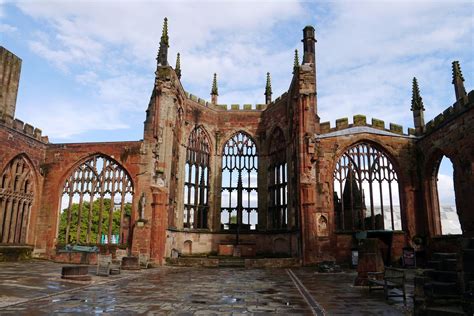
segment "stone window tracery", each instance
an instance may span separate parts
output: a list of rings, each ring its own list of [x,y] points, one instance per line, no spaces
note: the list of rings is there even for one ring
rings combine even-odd
[[[287,227],[288,223],[288,205],[287,198],[288,184],[286,151],[285,138],[281,129],[277,128],[273,133],[270,141],[269,152],[269,166],[268,170],[269,180],[269,184],[268,188],[269,192],[269,212],[272,223],[272,227],[276,229],[283,229]]]
[[[7,165],[2,174],[0,180],[0,243],[26,243],[26,239],[29,217],[34,198],[33,183],[33,171],[23,156],[17,156]]]
[[[359,143],[346,151],[337,163],[334,172],[334,202],[337,230],[343,230],[402,230],[401,209],[399,195],[397,174],[388,156],[369,143]]]
[[[255,143],[250,136],[242,132],[238,132],[227,141],[223,149],[222,156],[222,184],[221,207],[221,221],[222,229],[226,230],[231,229],[254,230],[257,228],[258,220],[258,155]]]
[[[209,204],[208,200],[209,194],[210,144],[207,136],[202,127],[196,127],[189,136],[186,152],[185,179],[184,186],[184,208],[183,227],[188,228],[208,228],[208,218]]]
[[[58,241],[65,244],[74,243],[78,244],[91,243],[105,244],[109,243],[116,244],[123,244],[128,242],[130,223],[133,186],[129,175],[117,162],[105,156],[98,154],[91,157],[77,167],[66,180],[63,189],[59,226]]]

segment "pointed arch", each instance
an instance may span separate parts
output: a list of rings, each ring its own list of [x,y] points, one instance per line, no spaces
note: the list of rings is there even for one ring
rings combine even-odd
[[[257,147],[254,140],[245,132],[239,131],[229,138],[224,145],[222,152],[222,157],[221,216],[221,225],[223,230],[234,229],[248,229],[253,230],[257,229],[258,219],[258,154]]]
[[[124,243],[128,242],[131,206],[133,191],[133,183],[129,174],[123,166],[109,156],[99,153],[81,160],[76,166],[72,168],[64,182],[62,193],[58,239],[59,243],[75,243],[79,244],[88,243]]]
[[[34,200],[35,184],[35,175],[33,167],[26,155],[20,154],[13,158],[7,165],[2,172],[0,179],[0,243],[26,243],[27,234],[29,222],[29,218]]]
[[[278,127],[274,127],[270,136],[268,151],[269,155],[268,168],[268,198],[269,202],[268,206],[269,218],[273,229],[282,229],[287,228],[288,224],[288,167],[286,153],[286,143],[283,131]]]
[[[202,126],[198,126],[192,130],[189,136],[186,149],[185,175],[184,188],[184,207],[183,228],[208,228],[208,220],[209,204],[208,200],[210,187],[209,185],[211,144],[208,136],[205,130]]]
[[[336,163],[334,170],[334,205],[336,217],[336,225],[338,230],[361,230],[379,229],[402,230],[401,204],[399,194],[398,175],[392,159],[381,147],[367,141],[360,141],[348,147]]]

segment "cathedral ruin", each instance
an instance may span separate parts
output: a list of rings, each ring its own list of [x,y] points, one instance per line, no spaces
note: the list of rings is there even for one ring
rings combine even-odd
[[[169,63],[168,48],[170,44],[166,19],[159,48],[154,86],[146,111],[143,140],[118,142],[74,143],[50,143],[41,130],[15,117],[16,97],[22,61],[4,48],[0,47],[0,244],[4,247],[26,247],[36,257],[79,263],[81,254],[66,254],[62,251],[67,244],[99,245],[103,252],[123,248],[133,255],[145,252],[157,265],[186,257],[203,258],[233,256],[251,258],[287,258],[295,264],[306,265],[328,260],[349,264],[358,234],[390,235],[387,258],[394,263],[401,258],[403,248],[441,236],[440,206],[438,201],[437,176],[441,158],[446,155],[453,164],[456,205],[463,237],[474,237],[474,91],[466,92],[459,62],[452,62],[455,102],[432,120],[425,123],[423,102],[416,78],[412,82],[413,95],[411,105],[400,111],[413,111],[414,128],[404,130],[402,126],[374,118],[369,122],[364,115],[338,119],[334,125],[320,120],[317,103],[316,35],[313,26],[304,27],[302,61],[296,54],[288,91],[273,99],[270,74],[265,89],[265,104],[220,105],[217,77],[213,81],[210,102],[191,94],[182,86],[179,54],[174,68]]]

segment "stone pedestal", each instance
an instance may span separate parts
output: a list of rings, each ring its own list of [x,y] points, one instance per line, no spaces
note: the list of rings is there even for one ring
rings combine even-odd
[[[362,240],[359,249],[359,258],[357,270],[358,271],[358,275],[353,285],[367,285],[368,272],[384,272],[384,264],[378,243],[379,243],[379,240],[375,238],[368,238]]]
[[[62,267],[61,278],[64,279],[80,281],[91,281],[91,277],[88,273],[88,266],[74,265],[76,266],[64,266]]]

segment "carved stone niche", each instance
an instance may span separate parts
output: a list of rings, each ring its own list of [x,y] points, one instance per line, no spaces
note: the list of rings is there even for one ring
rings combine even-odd
[[[329,227],[328,214],[326,213],[316,213],[316,222],[315,220],[316,228],[316,233],[318,237],[328,237],[329,235]]]

